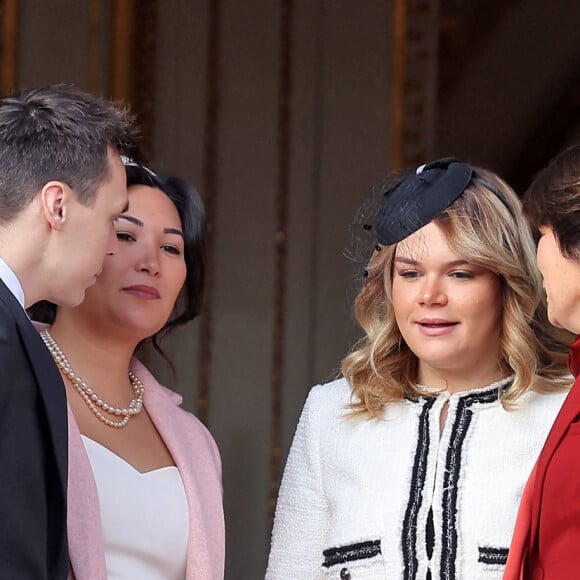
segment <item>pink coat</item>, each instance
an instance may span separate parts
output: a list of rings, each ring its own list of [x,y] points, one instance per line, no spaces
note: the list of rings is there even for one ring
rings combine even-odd
[[[184,485],[188,503],[190,528],[187,561],[186,580],[222,580],[224,576],[225,540],[221,479],[221,464],[218,449],[211,435],[198,419],[178,407],[182,400],[179,395],[161,386],[140,362],[133,360],[132,369],[141,380],[145,386],[144,405],[179,469]],[[68,580],[106,580],[106,572],[97,489],[88,456],[85,450],[76,421],[69,406],[68,421],[69,435],[68,516],[68,537],[71,567]]]

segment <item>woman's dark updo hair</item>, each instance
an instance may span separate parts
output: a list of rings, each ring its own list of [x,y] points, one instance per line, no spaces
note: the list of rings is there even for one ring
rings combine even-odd
[[[205,282],[205,237],[206,229],[203,203],[199,194],[193,186],[181,178],[160,174],[153,174],[143,167],[130,165],[126,167],[127,179],[127,187],[142,185],[158,189],[167,195],[177,209],[181,223],[184,236],[184,256],[186,267],[186,277],[184,285],[179,297],[173,314],[165,325],[155,336],[159,337],[176,327],[186,323],[199,315],[202,306]]]

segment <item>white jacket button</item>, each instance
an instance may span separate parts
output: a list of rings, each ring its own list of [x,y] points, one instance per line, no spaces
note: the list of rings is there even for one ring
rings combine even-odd
[[[347,567],[340,569],[340,579],[343,580],[351,580],[351,574]]]

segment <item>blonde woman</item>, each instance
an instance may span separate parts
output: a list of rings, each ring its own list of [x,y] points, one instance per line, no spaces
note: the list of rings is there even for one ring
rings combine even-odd
[[[521,492],[571,382],[566,369],[565,345],[551,335],[545,318],[541,279],[535,264],[533,239],[514,192],[495,174],[449,158],[418,168],[389,191],[373,225],[378,244],[368,264],[367,279],[355,302],[355,314],[366,335],[342,364],[343,379],[313,388],[305,405],[289,455],[278,500],[267,579],[306,578],[375,579],[486,579],[502,577]]]

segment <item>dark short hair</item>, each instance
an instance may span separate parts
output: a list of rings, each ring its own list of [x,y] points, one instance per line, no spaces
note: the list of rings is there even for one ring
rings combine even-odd
[[[126,110],[117,107],[112,103],[91,95],[69,85],[54,85],[45,87],[24,90],[0,99],[0,221],[8,222],[21,212],[43,185],[52,180],[65,182],[75,193],[84,205],[92,205],[97,189],[109,178],[108,147],[134,159],[143,159],[138,143],[138,133],[132,118]]]
[[[577,259],[580,255],[580,145],[574,145],[559,154],[542,170],[538,174],[524,195],[523,200],[523,206],[524,212],[532,224],[537,228],[544,226],[552,228],[562,254],[567,257]]]

